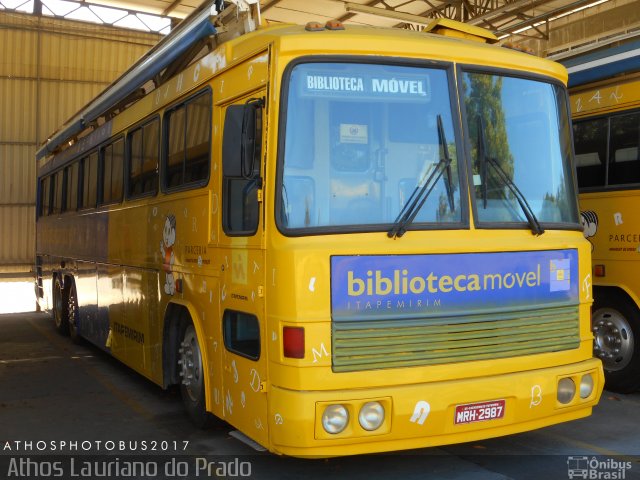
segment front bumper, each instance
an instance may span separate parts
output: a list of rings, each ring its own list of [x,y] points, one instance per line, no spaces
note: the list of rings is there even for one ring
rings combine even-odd
[[[604,384],[604,378],[600,359],[591,359],[577,363],[549,368],[470,379],[376,388],[333,391],[295,391],[272,386],[270,392],[270,451],[281,454],[305,457],[327,457],[409,449],[465,442],[517,433],[588,416],[600,397]],[[501,418],[479,420],[477,416],[469,423],[456,423],[456,407],[462,405],[505,400]],[[322,427],[321,418],[325,407],[331,404],[342,404],[349,413],[349,423],[340,434],[327,434]],[[379,401],[385,407],[385,420],[376,431],[366,431],[358,424],[358,413],[361,406],[370,401]],[[576,384],[576,394],[570,402],[563,406],[557,399],[558,380],[570,376]],[[593,390],[585,399],[580,396],[580,378],[586,374],[591,374],[594,382]],[[369,372],[371,378],[375,378],[375,372]]]

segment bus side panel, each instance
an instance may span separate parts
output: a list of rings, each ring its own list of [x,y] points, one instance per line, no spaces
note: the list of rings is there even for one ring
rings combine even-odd
[[[110,345],[112,354],[124,363],[158,384],[162,384],[162,361],[161,357],[162,331],[159,325],[159,305],[159,266],[152,269],[153,247],[156,243],[152,230],[153,226],[148,220],[153,209],[145,203],[130,209],[113,209],[109,215],[109,246],[107,260],[110,266],[99,279],[99,302],[109,309]],[[125,263],[121,259],[128,259]]]
[[[266,281],[264,229],[264,202],[259,201],[258,221],[254,232],[238,231],[220,231],[218,244],[221,263],[223,267],[221,277],[221,309],[223,344],[223,405],[224,419],[252,439],[264,446],[269,446],[269,422],[266,386],[267,382],[267,337],[278,336],[277,332],[269,332],[266,327],[264,287]],[[223,129],[229,107],[242,105],[260,99],[267,101],[267,89],[269,57],[268,52],[262,52],[215,78],[213,92],[220,92],[216,100],[223,106],[214,108],[214,121]],[[227,230],[238,227],[241,209],[229,207],[239,200],[222,188],[221,211],[226,212],[228,216]],[[262,141],[261,148],[266,148],[266,108],[261,108]],[[260,173],[265,176],[264,154],[260,154]],[[222,154],[222,144],[214,146],[214,156]],[[218,179],[222,179],[225,173],[223,168],[217,168]],[[226,137],[223,130],[222,137],[229,142],[233,137]]]
[[[79,311],[78,328],[79,334],[84,338],[101,347],[96,334],[98,319],[97,280],[97,273],[96,264],[92,262],[77,261],[77,269],[74,275],[74,282],[77,293],[78,313]]]
[[[609,286],[618,286],[628,293],[638,306],[640,301],[637,295],[640,290],[640,280],[634,268],[630,268],[630,262],[637,262],[640,258],[640,218],[637,213],[640,206],[640,191],[624,190],[616,192],[582,194],[580,204],[585,236],[592,243],[592,257],[594,265],[604,265],[604,277],[593,277],[594,285]]]
[[[106,264],[108,265],[98,265],[98,305],[100,318],[102,346],[104,348],[110,348],[112,338],[109,337],[109,333],[115,323],[121,323],[124,316],[123,293],[123,276],[124,270],[122,266]],[[101,321],[106,317],[106,322]]]

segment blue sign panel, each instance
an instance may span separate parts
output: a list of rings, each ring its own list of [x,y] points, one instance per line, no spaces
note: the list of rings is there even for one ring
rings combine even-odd
[[[346,256],[332,256],[331,261],[332,313],[334,320],[379,319],[413,316],[450,315],[500,309],[578,303],[578,256],[576,250],[555,250],[549,251],[416,255]]]

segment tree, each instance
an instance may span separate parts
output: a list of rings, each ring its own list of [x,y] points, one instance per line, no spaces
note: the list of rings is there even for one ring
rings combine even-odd
[[[471,144],[474,174],[481,174],[481,160],[478,156],[478,146],[479,134],[478,129],[479,119],[482,119],[486,156],[495,160],[509,177],[513,179],[514,169],[514,159],[509,147],[506,129],[506,121],[501,99],[503,77],[484,74],[471,73],[464,75],[463,85],[465,94],[464,99],[467,116],[467,121]],[[504,191],[502,188],[487,192],[488,198],[504,198]],[[495,178],[495,171],[492,175],[492,167],[488,167],[488,177]]]

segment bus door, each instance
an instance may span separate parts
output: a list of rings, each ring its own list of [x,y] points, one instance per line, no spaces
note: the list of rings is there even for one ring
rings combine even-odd
[[[265,118],[264,100],[267,91],[257,90],[221,108],[223,130],[222,153],[222,231],[220,237],[222,271],[220,288],[223,348],[223,386],[222,401],[225,420],[262,445],[267,445],[267,402],[265,389],[267,372],[264,288],[265,280],[265,257],[263,197]]]

